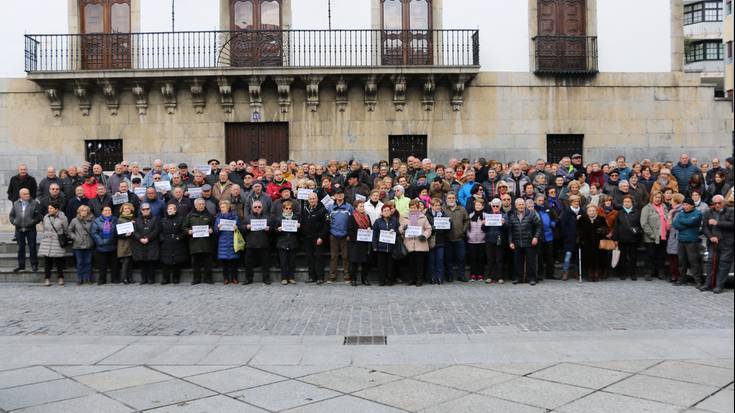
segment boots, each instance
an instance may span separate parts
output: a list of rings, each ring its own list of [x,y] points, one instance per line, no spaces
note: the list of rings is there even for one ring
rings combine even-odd
[[[568,279],[568,275],[569,275],[567,271],[563,271],[562,274],[562,281],[567,281]]]
[[[368,279],[368,275],[366,271],[364,274],[363,272],[361,279],[361,283],[366,286],[370,286],[371,285]]]

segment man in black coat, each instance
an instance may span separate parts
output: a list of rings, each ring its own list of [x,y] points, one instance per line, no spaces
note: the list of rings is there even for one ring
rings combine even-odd
[[[321,285],[324,281],[324,266],[323,257],[325,253],[325,248],[326,242],[329,238],[329,229],[328,212],[318,198],[316,192],[311,192],[307,203],[301,212],[301,232],[303,236],[303,244],[307,259],[309,271],[309,276],[307,282],[315,282]]]
[[[516,210],[508,215],[509,225],[509,246],[514,251],[515,269],[513,284],[516,284],[524,279],[524,267],[528,281],[532,286],[536,284],[537,276],[537,247],[543,233],[543,225],[539,217],[535,212],[526,208],[525,200],[519,198],[515,200],[515,206]]]
[[[98,184],[96,192],[97,196],[89,201],[89,205],[91,209],[94,216],[97,217],[102,214],[102,209],[106,206],[112,207],[112,197],[108,194],[105,186],[101,184]]]
[[[60,188],[63,183],[57,175],[54,167],[50,166],[47,169],[47,175],[39,182],[38,189],[38,197],[47,196],[50,192],[50,188],[52,184],[57,184]]]
[[[47,211],[50,204],[55,203],[60,207],[61,211],[66,211],[67,199],[61,189],[60,185],[56,183],[52,183],[48,189],[48,193],[39,197],[39,201],[42,211]],[[69,221],[74,218],[77,214],[67,217]]]
[[[249,284],[253,282],[254,268],[259,265],[262,269],[263,273],[263,284],[271,284],[269,272],[270,268],[270,240],[269,236],[270,230],[269,214],[265,210],[261,201],[256,200],[251,203],[251,210],[242,222],[242,230],[244,233],[246,244],[245,258],[246,266],[246,279],[244,284]],[[266,226],[262,229],[253,229],[252,220],[266,220]]]
[[[10,178],[10,180],[7,191],[8,199],[13,202],[17,201],[19,198],[19,191],[22,189],[28,189],[30,194],[30,199],[35,199],[37,195],[37,183],[34,177],[29,175],[27,166],[21,163],[18,167],[18,174]]]
[[[703,221],[703,232],[708,241],[709,251],[709,256],[712,261],[712,267],[707,275],[705,283],[700,289],[702,291],[713,291],[716,295],[722,292],[727,281],[729,270],[733,263],[734,237],[734,209],[725,205],[725,198],[720,195],[716,195],[711,202],[710,209],[704,214]]]
[[[131,203],[136,211],[139,211],[141,201],[135,193],[129,190],[128,184],[125,180],[119,183],[118,188],[119,192],[115,195],[123,194],[127,194],[128,199],[127,203]],[[119,217],[121,207],[124,203],[113,204],[113,215]]]

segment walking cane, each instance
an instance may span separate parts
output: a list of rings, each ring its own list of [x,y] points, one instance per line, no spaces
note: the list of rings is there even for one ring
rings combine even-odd
[[[717,284],[717,269],[718,261],[717,257],[718,253],[718,244],[713,244],[712,250],[713,254],[709,257],[710,259],[710,266],[712,278],[711,284],[709,287],[714,289]]]
[[[579,283],[582,283],[582,279],[581,262],[581,248],[578,248],[578,267],[579,279]]]

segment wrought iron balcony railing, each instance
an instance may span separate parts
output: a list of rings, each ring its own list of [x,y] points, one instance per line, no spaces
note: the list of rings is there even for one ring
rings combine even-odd
[[[251,31],[206,31],[92,34],[37,34],[25,35],[25,69],[27,73],[50,72],[73,72],[91,70],[163,70],[282,67],[290,68],[331,67],[422,66],[479,66],[479,35],[477,30],[452,29],[438,30],[385,31],[381,30],[273,30]]]
[[[534,73],[544,75],[595,75],[598,71],[597,37],[592,36],[537,36],[533,38],[535,53],[535,65]]]

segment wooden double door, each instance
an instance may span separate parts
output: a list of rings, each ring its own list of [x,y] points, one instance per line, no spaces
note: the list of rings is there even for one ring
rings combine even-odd
[[[240,67],[256,67],[283,66],[283,42],[281,0],[231,0],[230,5],[230,38],[229,45],[230,65]]]
[[[82,69],[87,70],[122,69],[131,68],[132,58],[130,11],[130,0],[79,0],[81,27],[80,41]]]
[[[225,123],[225,146],[227,163],[234,160],[242,160],[249,161],[255,159],[264,158],[271,162],[286,161],[289,157],[289,135],[287,122],[265,122],[261,123]]]
[[[381,0],[382,19],[381,48],[382,65],[430,65],[433,61],[432,18],[432,0]]]
[[[587,13],[586,0],[538,0],[538,18],[537,61],[538,67],[543,69],[570,70],[583,70],[587,68],[588,45],[586,35],[586,19]]]

